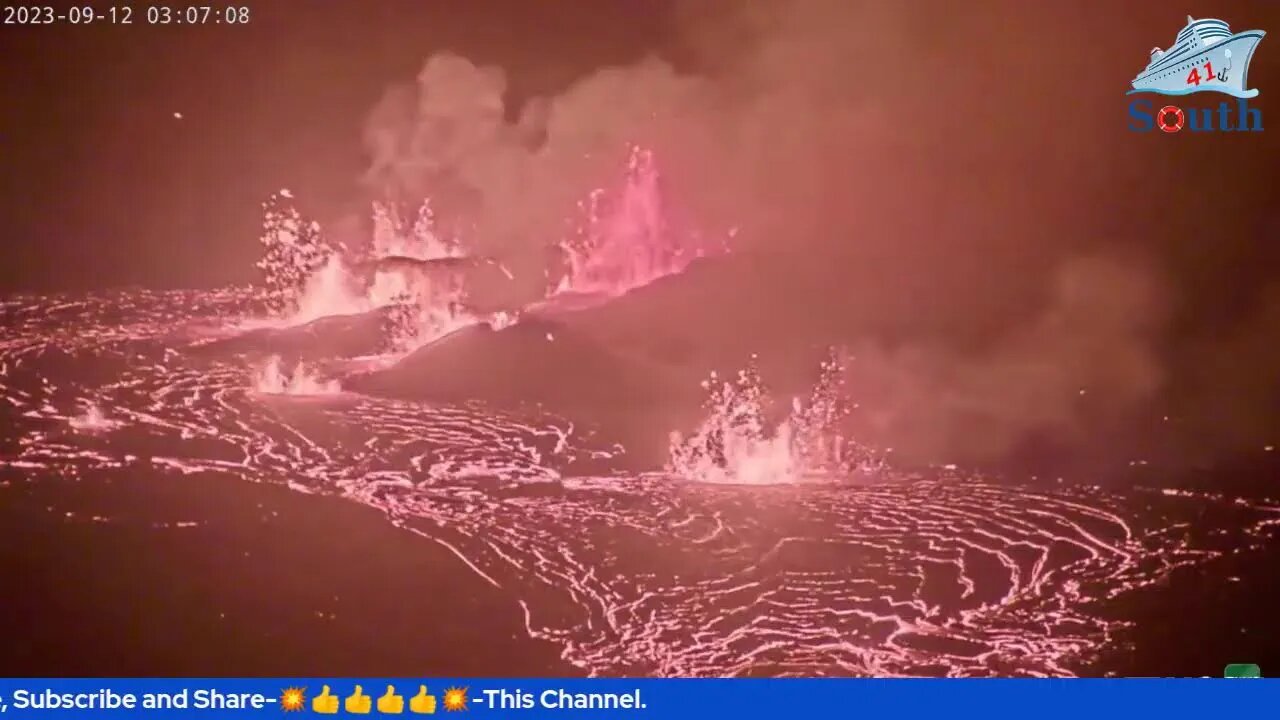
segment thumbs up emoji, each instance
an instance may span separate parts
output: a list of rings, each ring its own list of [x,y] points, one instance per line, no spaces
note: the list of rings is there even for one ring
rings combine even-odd
[[[312,699],[312,709],[314,713],[321,714],[336,714],[338,711],[338,698],[330,693],[330,689],[328,685],[324,685],[321,693]]]
[[[370,697],[362,693],[362,686],[356,684],[353,694],[344,700],[344,707],[347,713],[356,714],[366,714],[370,713],[372,705],[372,701]]]
[[[418,714],[434,714],[436,709],[436,698],[432,695],[427,694],[427,689],[425,685],[420,685],[419,693],[410,699],[410,712]]]
[[[404,697],[395,694],[395,689],[393,685],[388,685],[386,693],[377,700],[377,708],[379,713],[386,714],[398,714],[403,713],[404,707]]]

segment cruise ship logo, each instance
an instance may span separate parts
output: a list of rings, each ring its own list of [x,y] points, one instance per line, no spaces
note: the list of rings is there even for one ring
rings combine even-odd
[[[1173,45],[1166,51],[1158,47],[1151,49],[1149,64],[1132,80],[1130,93],[1152,93],[1175,96],[1203,92],[1219,92],[1241,98],[1252,98],[1259,94],[1258,89],[1247,89],[1248,68],[1257,47],[1265,34],[1262,30],[1250,30],[1233,34],[1226,22],[1216,19],[1194,19],[1188,15],[1186,25],[1178,34]]]
[[[1151,50],[1149,63],[1131,82],[1130,95],[1146,93],[1168,96],[1184,96],[1204,92],[1224,94],[1236,98],[1234,103],[1220,102],[1217,107],[1183,107],[1167,104],[1162,107],[1145,98],[1134,99],[1129,106],[1129,128],[1136,132],[1148,132],[1157,129],[1166,134],[1179,133],[1185,128],[1194,133],[1209,132],[1262,131],[1262,110],[1249,107],[1247,99],[1257,97],[1260,91],[1248,87],[1248,69],[1254,53],[1265,33],[1260,30],[1249,30],[1233,34],[1226,22],[1216,19],[1194,19],[1188,15],[1186,24],[1167,51],[1158,47]]]

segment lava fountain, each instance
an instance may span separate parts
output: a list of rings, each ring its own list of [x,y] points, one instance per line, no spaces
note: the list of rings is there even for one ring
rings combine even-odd
[[[771,428],[766,419],[770,399],[755,364],[755,359],[732,380],[721,380],[714,372],[702,385],[709,395],[704,405],[706,416],[692,435],[686,437],[677,431],[671,434],[667,471],[679,477],[701,482],[758,485],[844,477],[855,471],[873,472],[882,466],[869,450],[846,440],[839,433],[839,423],[848,413],[848,403],[844,396],[843,367],[835,350],[820,366],[820,377],[806,398],[793,398],[789,414]]]
[[[560,243],[567,267],[553,295],[566,292],[615,296],[643,286],[663,277],[683,272],[693,260],[709,252],[695,236],[680,232],[671,226],[665,213],[659,172],[652,151],[633,145],[630,152],[621,188],[611,191],[601,188],[594,189],[578,206],[582,219],[571,235]]]
[[[414,213],[404,213],[396,203],[373,203],[371,244],[366,257],[346,257],[326,241],[319,224],[305,219],[290,203],[293,195],[284,189],[265,203],[264,259],[257,264],[264,272],[273,326],[296,326],[326,317],[386,310],[386,349],[393,354],[404,354],[466,326],[487,322],[497,330],[515,323],[527,307],[488,313],[470,307],[467,269],[489,264],[513,278],[499,260],[469,255],[459,238],[440,233],[429,197]],[[726,249],[705,247],[698,235],[675,230],[665,215],[660,176],[652,151],[632,146],[620,188],[593,190],[579,206],[584,217],[571,237],[559,243],[565,265],[559,282],[542,300],[569,294],[607,299],[685,270],[695,258]]]
[[[324,395],[340,393],[341,389],[337,381],[325,380],[300,361],[292,370],[285,370],[280,356],[271,356],[256,372],[254,378],[254,388],[257,392],[267,394],[308,395]]]

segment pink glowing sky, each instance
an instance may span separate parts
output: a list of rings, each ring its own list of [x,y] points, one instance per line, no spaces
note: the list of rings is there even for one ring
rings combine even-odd
[[[1223,17],[1236,29],[1272,29],[1280,17],[1274,2],[1101,4],[992,1],[969,3],[797,1],[770,4],[677,2],[533,3],[494,0],[469,4],[377,2],[296,9],[262,3],[249,27],[170,30],[15,29],[4,48],[3,83],[17,109],[0,120],[5,155],[6,287],[70,287],[137,282],[165,286],[217,285],[253,279],[262,200],[281,187],[293,188],[303,209],[341,240],[367,237],[370,200],[434,198],[441,223],[470,237],[483,253],[499,256],[523,279],[542,266],[584,196],[611,179],[635,143],[659,157],[670,221],[717,236],[737,227],[732,258],[643,303],[620,303],[598,333],[609,344],[642,335],[652,346],[724,368],[761,349],[787,347],[797,379],[814,363],[799,350],[838,341],[860,350],[865,393],[887,409],[877,421],[933,447],[990,445],[995,452],[1040,427],[1061,438],[1128,424],[1157,408],[1238,422],[1199,421],[1212,443],[1261,445],[1276,392],[1280,246],[1273,242],[1276,132],[1217,137],[1136,136],[1126,128],[1124,91],[1153,45],[1167,46],[1188,14]],[[1280,57],[1266,40],[1249,71],[1264,112]],[[969,437],[970,416],[983,417],[981,438]]]

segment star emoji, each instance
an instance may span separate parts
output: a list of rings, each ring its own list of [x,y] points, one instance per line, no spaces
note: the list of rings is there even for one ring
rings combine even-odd
[[[280,700],[281,706],[284,711],[298,711],[303,708],[305,700],[305,693],[303,688],[286,688],[282,693]]]
[[[467,688],[462,688],[455,687],[447,689],[444,695],[444,706],[447,711],[454,711],[467,710]]]

